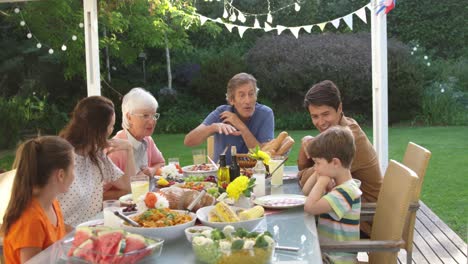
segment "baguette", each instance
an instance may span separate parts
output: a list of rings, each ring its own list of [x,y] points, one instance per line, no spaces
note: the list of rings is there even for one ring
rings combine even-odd
[[[272,145],[272,151],[273,149],[276,153],[277,152],[281,145],[283,141],[287,136],[288,138],[288,133],[285,131],[284,131],[280,133],[275,140]]]
[[[278,155],[283,155],[287,153],[291,148],[295,142],[293,138],[289,136],[285,138],[280,147],[276,153]]]

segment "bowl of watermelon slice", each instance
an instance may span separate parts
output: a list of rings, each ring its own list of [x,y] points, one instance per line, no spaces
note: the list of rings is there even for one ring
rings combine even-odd
[[[62,259],[69,263],[136,263],[145,260],[154,258],[160,255],[165,240],[152,238],[150,239],[138,234],[129,233],[121,229],[117,229],[100,226],[94,227],[77,227],[74,237],[66,239],[61,243],[62,251]]]

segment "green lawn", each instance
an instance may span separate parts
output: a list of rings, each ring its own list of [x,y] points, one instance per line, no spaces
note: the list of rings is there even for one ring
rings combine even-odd
[[[468,212],[468,190],[467,186],[468,180],[468,127],[392,127],[389,131],[389,158],[401,161],[408,142],[412,141],[429,149],[432,155],[423,186],[422,199],[426,204],[466,242],[467,238]],[[182,166],[192,164],[191,149],[183,145],[184,134],[173,134],[169,135],[154,135],[155,140],[159,148],[164,154],[165,158],[178,157]],[[290,131],[291,136],[298,142],[306,134],[317,134],[316,130],[309,131]],[[291,152],[287,165],[295,165],[299,146],[297,142]],[[12,154],[0,159],[0,168],[10,168],[13,159]],[[367,135],[372,139],[372,128],[365,128]],[[197,148],[205,148],[204,145]]]

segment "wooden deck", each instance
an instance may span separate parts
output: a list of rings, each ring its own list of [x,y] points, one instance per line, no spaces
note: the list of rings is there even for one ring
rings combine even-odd
[[[417,219],[415,225],[413,253],[412,256],[412,263],[421,264],[440,264],[444,263],[457,264],[467,264],[467,244],[452,230],[433,212],[420,200],[420,208],[417,212]],[[398,258],[398,263],[406,264],[406,251],[402,249],[399,253]],[[360,253],[357,259],[365,261],[367,260],[367,254]]]

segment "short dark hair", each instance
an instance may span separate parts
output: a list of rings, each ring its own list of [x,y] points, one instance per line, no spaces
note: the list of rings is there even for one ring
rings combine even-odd
[[[304,100],[304,105],[307,109],[311,105],[321,106],[324,105],[332,107],[337,111],[341,101],[341,97],[340,92],[337,86],[333,82],[329,80],[325,80],[316,84],[312,86],[306,94]]]
[[[350,129],[346,127],[337,126],[333,126],[321,133],[319,135],[312,139],[307,148],[307,151],[310,157],[315,158],[324,158],[330,163],[334,157],[341,161],[343,167],[349,169],[355,154],[356,149],[353,135]]]

